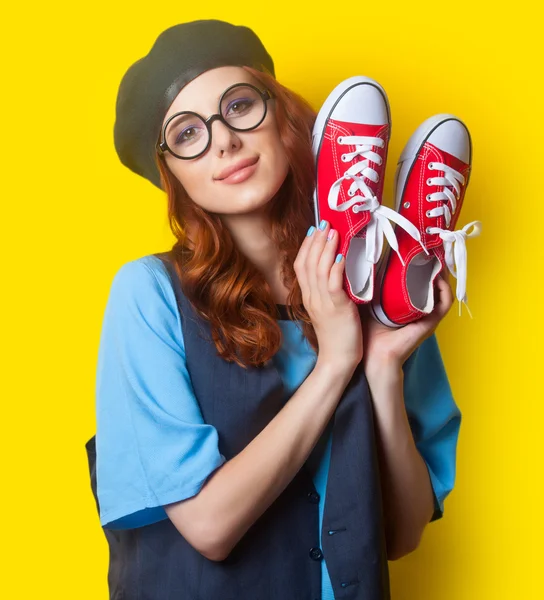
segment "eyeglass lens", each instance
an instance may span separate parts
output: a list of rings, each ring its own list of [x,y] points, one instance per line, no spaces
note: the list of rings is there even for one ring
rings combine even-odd
[[[256,126],[263,117],[266,106],[262,96],[253,88],[246,86],[236,86],[223,96],[220,107],[221,115],[233,129],[246,130]],[[197,155],[206,149],[209,139],[209,134],[205,122],[199,117],[194,114],[180,114],[169,122],[165,135],[165,141],[171,151],[176,155],[189,158]]]

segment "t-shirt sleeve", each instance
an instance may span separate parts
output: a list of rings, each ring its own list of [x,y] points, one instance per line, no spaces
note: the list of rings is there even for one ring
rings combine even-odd
[[[427,466],[434,494],[435,510],[430,522],[442,518],[444,511],[444,501],[454,487],[456,470],[456,450],[461,421],[461,413],[454,400],[435,334],[420,344],[404,364],[404,396],[407,413],[415,443]]]
[[[123,529],[143,526],[168,518],[163,505],[197,495],[207,478],[227,460],[218,450],[218,430],[204,422],[187,370],[180,315],[168,274],[147,256],[124,264],[116,273],[112,282],[102,324],[97,366],[96,389],[96,474],[101,526],[113,529]]]

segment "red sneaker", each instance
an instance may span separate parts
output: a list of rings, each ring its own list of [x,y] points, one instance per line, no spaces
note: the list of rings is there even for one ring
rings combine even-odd
[[[457,279],[456,295],[460,303],[466,303],[466,238],[479,235],[482,226],[479,221],[471,222],[458,231],[454,230],[461,210],[471,171],[472,150],[470,134],[465,124],[453,115],[439,114],[424,121],[410,138],[400,157],[395,177],[395,208],[417,227],[429,254],[423,253],[417,243],[402,230],[397,237],[405,265],[394,254],[387,250],[380,262],[377,275],[377,292],[371,307],[373,316],[382,323],[391,327],[400,327],[429,314],[434,308],[434,281],[445,265]]]
[[[374,291],[375,265],[381,256],[384,235],[393,248],[397,248],[394,231],[389,220],[394,221],[409,232],[416,240],[421,240],[420,233],[414,225],[393,210],[381,205],[381,201],[391,124],[389,104],[386,93],[376,81],[363,76],[354,76],[337,85],[328,97],[319,112],[313,130],[313,149],[316,160],[317,179],[314,194],[314,209],[317,226],[322,219],[327,220],[339,236],[338,251],[346,257],[344,276],[344,288],[353,301],[359,304],[371,302]]]

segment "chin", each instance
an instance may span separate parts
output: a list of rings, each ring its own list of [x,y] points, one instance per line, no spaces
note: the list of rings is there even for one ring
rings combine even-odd
[[[233,201],[232,206],[243,204],[246,205],[251,205],[257,208],[268,204],[275,196],[283,183],[284,180],[270,181],[263,182],[256,179],[253,181],[248,180],[245,187],[241,186],[233,190]]]
[[[237,206],[240,212],[251,212],[260,210],[266,206],[271,201],[274,196],[272,193],[263,193],[262,189],[254,190],[253,193],[242,194],[238,195],[236,199],[231,206]]]

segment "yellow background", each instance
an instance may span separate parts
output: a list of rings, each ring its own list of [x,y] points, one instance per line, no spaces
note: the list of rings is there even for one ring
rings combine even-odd
[[[13,3],[2,11],[2,178],[3,311],[2,480],[3,598],[106,599],[107,548],[91,493],[84,444],[94,433],[94,384],[99,333],[111,278],[124,261],[169,248],[173,239],[167,226],[164,194],[120,164],[113,148],[112,133],[117,85],[128,66],[145,54],[161,31],[178,22],[202,18],[219,18],[254,28],[275,60],[277,79],[305,96],[317,110],[331,89],[344,78],[360,73],[377,79],[388,92],[393,120],[385,203],[389,205],[395,161],[412,131],[428,116],[445,111],[458,115],[470,126],[474,146],[473,173],[459,225],[478,219],[483,223],[482,236],[468,240],[468,291],[473,320],[453,308],[437,331],[444,359],[463,418],[459,441],[457,480],[441,521],[429,525],[418,551],[390,565],[394,600],[529,599],[541,597],[542,525],[542,338],[542,176],[541,31],[528,3],[426,2],[356,2],[299,3],[291,2],[177,2]]]

